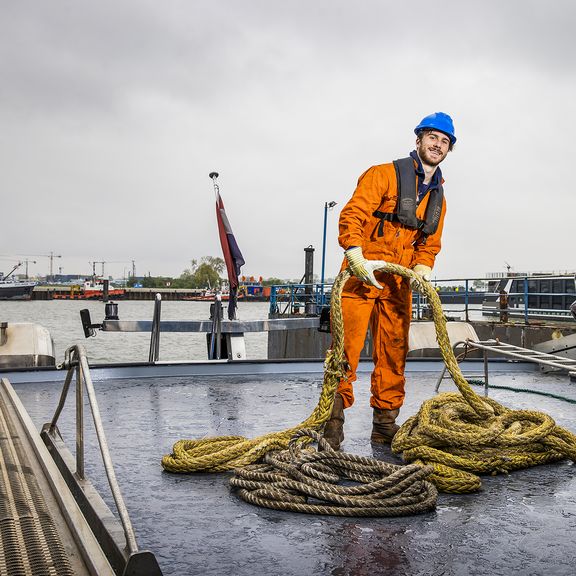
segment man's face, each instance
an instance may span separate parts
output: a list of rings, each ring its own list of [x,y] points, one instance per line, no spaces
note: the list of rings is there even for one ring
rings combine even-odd
[[[423,162],[431,166],[437,166],[446,156],[449,150],[450,140],[446,134],[438,131],[424,131],[416,142],[416,147],[418,154]]]

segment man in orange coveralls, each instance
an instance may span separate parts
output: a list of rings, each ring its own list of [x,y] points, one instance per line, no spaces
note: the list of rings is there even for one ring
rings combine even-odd
[[[373,411],[372,443],[389,444],[399,427],[395,422],[404,399],[404,370],[407,353],[412,300],[410,282],[407,278],[374,270],[387,262],[398,264],[412,269],[428,282],[435,259],[441,247],[441,238],[446,207],[439,164],[444,160],[456,141],[452,119],[446,113],[438,112],[425,117],[415,129],[416,148],[409,157],[387,164],[373,166],[360,177],[354,194],[341,212],[339,223],[339,243],[345,249],[346,263],[354,274],[347,282],[342,295],[342,308],[344,324],[344,348],[349,367],[347,378],[339,383],[331,416],[325,427],[324,437],[334,449],[338,450],[343,439],[344,410],[354,403],[353,383],[356,379],[356,371],[368,326],[372,332],[374,369],[371,378],[371,404]]]

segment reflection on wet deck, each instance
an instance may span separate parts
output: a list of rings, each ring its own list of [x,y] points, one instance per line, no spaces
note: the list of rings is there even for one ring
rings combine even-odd
[[[403,575],[572,574],[576,557],[573,544],[576,527],[576,466],[566,462],[513,473],[508,476],[484,477],[482,492],[464,496],[440,494],[437,512],[414,517],[387,519],[358,519],[309,516],[257,508],[238,499],[228,488],[228,475],[175,475],[163,472],[159,461],[177,439],[238,433],[250,437],[291,426],[307,417],[319,397],[321,374],[292,375],[160,378],[95,382],[98,398],[117,474],[141,547],[154,551],[165,574],[264,574]],[[385,448],[371,449],[370,440],[369,375],[362,374],[356,386],[356,403],[347,413],[345,451],[400,462]],[[553,398],[493,389],[491,396],[506,406],[543,410],[569,430],[576,431],[576,406]],[[563,375],[517,374],[491,375],[490,383],[547,391],[576,400],[576,387]],[[57,402],[60,386],[39,383],[14,385],[38,427],[49,419]],[[438,373],[411,373],[408,377],[407,401],[401,412],[401,421],[415,413],[423,400],[432,396]],[[87,432],[87,472],[110,504],[103,472],[97,458],[94,434]],[[72,405],[66,407],[61,426],[65,441],[73,442]],[[441,390],[453,389],[447,381]]]

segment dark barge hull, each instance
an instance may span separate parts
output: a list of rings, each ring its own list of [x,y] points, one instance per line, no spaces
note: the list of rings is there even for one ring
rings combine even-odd
[[[16,284],[17,285],[12,286],[4,285],[0,285],[0,300],[30,300],[35,285],[33,284],[20,286]]]
[[[437,511],[425,515],[390,519],[309,516],[252,507],[235,496],[228,487],[229,474],[173,475],[162,471],[159,461],[177,439],[239,433],[251,437],[291,426],[307,417],[318,399],[321,383],[321,362],[259,362],[182,365],[111,367],[93,370],[93,378],[118,478],[142,548],[153,550],[165,575],[217,574],[252,575],[443,575],[572,575],[575,563],[574,536],[576,528],[576,466],[566,462],[493,477],[484,477],[482,492],[467,496],[440,494]],[[369,363],[365,363],[355,387],[356,403],[347,413],[345,451],[399,462],[389,449],[370,446]],[[8,376],[38,427],[51,418],[61,387],[52,380],[63,373],[40,369],[34,372],[14,372]],[[542,375],[527,364],[492,363],[490,384],[542,390],[576,399],[576,390],[566,375]],[[545,410],[563,427],[576,431],[576,410],[573,404],[548,397],[492,389],[491,396],[508,407]],[[441,364],[425,360],[408,362],[407,401],[401,412],[402,421],[416,412],[422,401],[432,396]],[[94,433],[86,431],[88,473],[111,506],[95,446]],[[66,441],[74,442],[73,404],[64,411],[61,429]],[[468,364],[474,372],[481,372],[480,362]],[[453,390],[448,381],[441,389]]]

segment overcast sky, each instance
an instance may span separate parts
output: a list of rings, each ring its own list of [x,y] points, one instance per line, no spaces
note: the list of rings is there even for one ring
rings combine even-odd
[[[458,145],[442,165],[448,207],[443,244],[434,272],[438,277],[473,276],[504,270],[507,261],[515,271],[575,269],[575,195],[572,182],[576,108],[576,1],[518,1],[256,0],[99,0],[3,1],[0,29],[0,271],[10,269],[9,256],[57,253],[63,273],[89,273],[89,261],[107,261],[106,273],[120,278],[135,260],[137,274],[179,275],[194,257],[221,256],[216,226],[213,187],[208,172],[219,171],[221,192],[234,233],[245,258],[243,274],[296,279],[304,274],[304,247],[316,247],[315,271],[320,274],[324,202],[338,202],[328,216],[326,277],[336,275],[343,255],[337,243],[338,214],[354,190],[358,176],[370,166],[405,156],[414,148],[414,126],[428,113],[444,110],[454,118]],[[29,272],[47,274],[49,259],[37,256]]]

